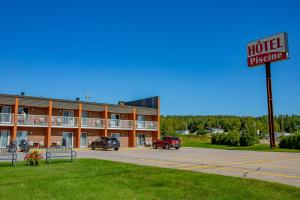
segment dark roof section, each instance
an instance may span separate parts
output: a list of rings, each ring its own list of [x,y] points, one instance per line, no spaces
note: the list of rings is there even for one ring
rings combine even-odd
[[[158,107],[159,98],[157,95],[156,97],[152,97],[138,100],[127,102],[125,102],[125,105],[127,105],[139,107],[144,107],[157,109]]]
[[[20,106],[43,107],[48,107],[49,105],[49,100],[52,100],[52,104],[53,108],[64,109],[78,109],[78,103],[82,103],[82,106],[83,110],[92,111],[103,111],[105,110],[105,106],[108,106],[108,111],[110,112],[125,113],[132,113],[133,111],[133,107],[138,107],[137,110],[137,114],[152,115],[157,115],[157,109],[137,105],[127,105],[107,104],[103,103],[91,102],[71,100],[60,99],[50,98],[37,97],[27,96],[16,95],[4,94],[0,94],[0,105],[14,105],[15,103],[15,97],[19,97],[19,104]]]

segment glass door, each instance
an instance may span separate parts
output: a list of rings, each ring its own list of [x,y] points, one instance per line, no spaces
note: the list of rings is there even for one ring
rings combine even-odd
[[[64,110],[63,113],[63,125],[72,126],[74,126],[74,111],[70,111]]]
[[[71,132],[63,132],[62,135],[62,146],[69,147],[73,147],[73,133]]]
[[[9,141],[10,133],[8,130],[1,130],[0,135],[0,148],[6,148],[7,145],[9,145]]]
[[[112,119],[110,123],[111,127],[119,127],[120,123],[119,125],[120,116],[121,115],[112,113],[111,115],[111,119]]]
[[[23,139],[27,140],[27,131],[17,131],[17,147],[19,147],[20,141]]]
[[[87,119],[88,115],[87,111],[82,111],[82,125],[83,127],[87,127],[88,123],[87,125]]]
[[[137,134],[137,147],[144,147],[145,145],[145,134]]]
[[[145,124],[146,118],[144,115],[138,115],[137,120],[137,128],[145,128]]]
[[[80,147],[87,147],[87,134],[88,133],[84,132],[82,133],[81,134],[80,143]]]
[[[11,123],[11,106],[4,106],[0,108],[0,115],[1,113],[0,118],[1,116],[0,121],[2,123]]]

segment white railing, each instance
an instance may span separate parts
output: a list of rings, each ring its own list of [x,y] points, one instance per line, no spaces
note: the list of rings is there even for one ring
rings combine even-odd
[[[14,122],[13,117],[14,115],[10,113],[0,113],[0,125],[13,125],[13,120]]]
[[[51,119],[52,125],[52,127],[78,127],[78,118],[76,117],[57,116],[52,116],[52,121]]]
[[[131,120],[124,120],[112,119],[108,119],[108,128],[124,129],[133,129],[133,121]]]
[[[138,129],[153,130],[157,130],[157,122],[155,121],[136,121],[136,128]]]
[[[18,122],[17,124],[22,126],[48,126],[48,116],[42,115],[34,115],[22,114],[18,114]]]
[[[81,120],[81,124],[82,128],[105,128],[105,119],[97,118],[82,118]]]

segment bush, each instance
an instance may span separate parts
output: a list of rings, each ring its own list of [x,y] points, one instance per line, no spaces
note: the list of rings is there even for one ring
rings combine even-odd
[[[35,150],[34,150],[32,151],[31,151],[25,155],[24,160],[26,161],[26,165],[31,166],[38,165],[40,160],[43,158],[43,157],[39,151]]]
[[[258,143],[259,139],[257,135],[255,133],[251,133],[247,131],[246,131],[242,132],[239,142],[241,147],[242,146],[251,146]]]
[[[283,136],[280,141],[279,143],[279,147],[281,148],[296,149],[300,149],[300,134],[294,134],[287,136]]]
[[[239,144],[239,141],[240,135],[238,131],[230,131],[232,132],[225,133],[213,134],[211,139],[211,143],[213,144],[226,145],[233,145],[235,146]]]

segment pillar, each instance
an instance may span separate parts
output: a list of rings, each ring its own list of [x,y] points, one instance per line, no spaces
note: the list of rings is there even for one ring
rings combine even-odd
[[[129,147],[135,147],[136,145],[136,108],[133,108],[133,112],[130,117],[131,119],[132,121],[133,119],[133,129],[130,131],[129,136]]]
[[[48,125],[46,139],[46,143],[45,145],[47,148],[51,146],[51,134],[52,118],[52,100],[49,101],[48,112]]]
[[[14,111],[14,115],[13,120],[14,118],[13,125],[13,129],[11,139],[11,141],[16,141],[17,131],[18,114],[19,101],[18,97],[15,98]]]

